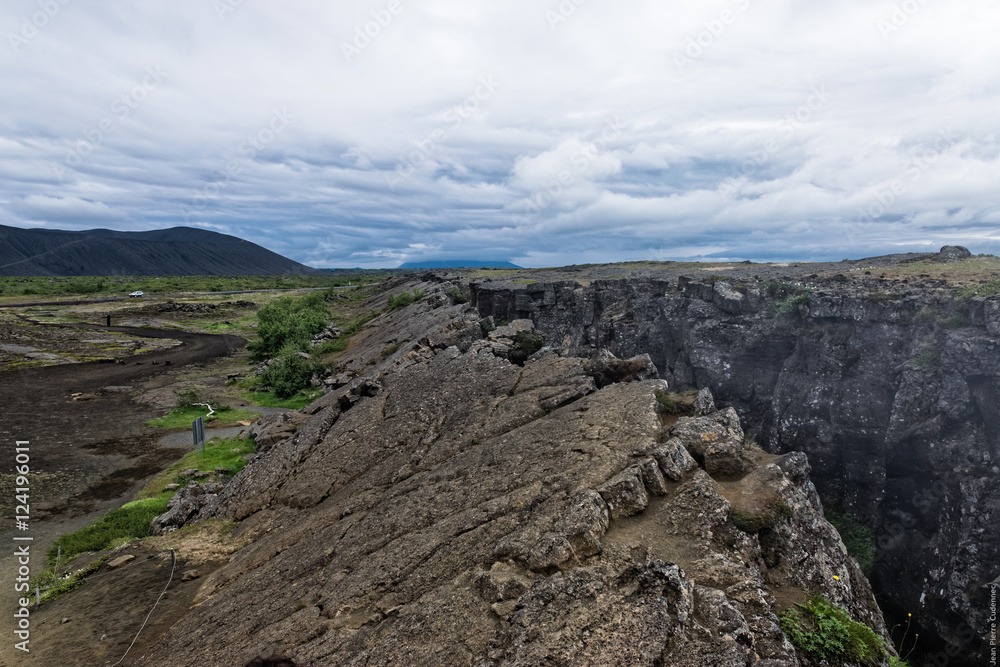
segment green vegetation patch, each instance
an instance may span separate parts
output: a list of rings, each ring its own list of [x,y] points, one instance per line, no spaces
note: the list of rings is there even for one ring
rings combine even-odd
[[[179,484],[183,486],[193,478],[183,477],[179,474],[186,470],[213,471],[217,468],[228,468],[233,476],[247,464],[243,457],[254,452],[254,438],[248,437],[241,440],[237,437],[223,439],[213,438],[206,443],[205,451],[199,453],[191,451],[152,480],[136,496],[141,499],[169,499],[174,495],[175,491],[165,491],[167,484]]]
[[[656,390],[654,394],[657,405],[657,409],[660,413],[668,415],[677,415],[689,413],[692,405],[691,398],[697,394],[696,389],[678,393],[674,393]]]
[[[73,296],[124,295],[134,291],[144,291],[147,295],[168,293],[187,292],[322,288],[332,291],[339,286],[357,285],[366,282],[377,282],[386,279],[390,274],[376,274],[366,273],[331,276],[173,276],[152,277],[132,276],[39,277],[0,277],[0,296]]]
[[[938,350],[924,350],[913,359],[912,362],[917,368],[923,369],[927,369],[933,366],[937,361],[940,356]]]
[[[447,294],[451,300],[453,304],[463,304],[468,303],[469,299],[468,295],[464,292],[458,288],[452,288],[447,291]]]
[[[32,578],[29,584],[30,590],[34,591],[37,587],[40,591],[40,602],[44,603],[53,601],[63,595],[80,587],[86,578],[99,570],[109,557],[104,556],[88,566],[79,570],[70,572],[60,577],[53,568],[47,569],[37,576]]]
[[[276,397],[280,399],[290,399],[304,389],[310,386],[313,375],[322,371],[324,366],[310,359],[304,358],[298,353],[290,349],[285,349],[277,359],[273,361],[257,379],[259,384],[269,387]]]
[[[249,410],[235,409],[228,406],[217,408],[211,417],[207,416],[209,411],[205,406],[188,405],[176,408],[166,415],[162,417],[145,422],[147,426],[155,428],[189,428],[192,422],[200,417],[205,417],[206,423],[213,423],[217,425],[235,424],[242,421],[255,421],[261,418],[260,413]]]
[[[256,362],[272,358],[291,347],[294,351],[306,351],[313,336],[325,329],[330,322],[330,313],[322,293],[316,292],[300,299],[282,297],[263,306],[257,312],[258,325],[257,330],[258,340],[250,343],[247,347]]]
[[[392,311],[406,307],[423,299],[426,294],[420,290],[414,290],[413,292],[407,293],[403,293],[397,296],[390,294],[387,298],[387,310]]]
[[[73,533],[59,537],[47,554],[48,565],[55,565],[58,548],[62,548],[63,557],[69,558],[82,553],[99,551],[108,548],[113,542],[126,538],[141,538],[149,535],[149,525],[153,518],[166,512],[169,497],[159,496],[131,502],[109,512],[92,524]]]
[[[837,530],[850,555],[857,561],[862,571],[866,576],[870,576],[874,561],[876,546],[875,534],[872,530],[849,515],[837,509],[824,507],[824,513],[826,518]]]
[[[887,654],[884,642],[872,629],[851,619],[846,610],[831,603],[821,595],[814,595],[804,604],[786,610],[779,615],[781,628],[794,646],[802,653],[818,662],[824,661],[832,665],[843,665],[849,663],[875,666],[880,664]]]
[[[757,513],[745,512],[735,508],[730,511],[729,520],[737,529],[749,534],[756,534],[763,530],[773,528],[780,519],[792,517],[792,510],[785,501],[778,497],[767,504],[764,510]]]
[[[300,409],[312,403],[324,393],[322,389],[316,388],[302,390],[288,398],[280,398],[271,392],[266,392],[249,390],[245,390],[241,395],[244,399],[253,404],[265,407],[273,407],[295,409]]]

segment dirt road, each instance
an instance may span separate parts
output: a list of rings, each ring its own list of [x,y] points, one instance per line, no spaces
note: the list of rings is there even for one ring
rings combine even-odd
[[[176,451],[161,451],[155,445],[155,436],[142,426],[143,421],[154,416],[131,401],[131,392],[157,384],[156,379],[191,364],[200,363],[228,354],[246,343],[238,337],[124,327],[104,327],[89,325],[58,325],[104,331],[116,331],[149,338],[167,338],[181,340],[182,346],[132,357],[125,364],[105,363],[72,364],[11,371],[0,374],[0,404],[4,408],[0,425],[0,442],[11,455],[0,459],[0,473],[14,473],[13,447],[16,440],[30,441],[30,468],[36,472],[70,474],[77,480],[86,478],[85,488],[69,495],[44,499],[39,509],[45,514],[32,517],[43,520],[55,515],[71,516],[90,510],[94,501],[108,500],[119,496],[137,481],[157,471],[176,456]],[[9,518],[13,498],[0,498],[0,513]],[[82,394],[83,400],[74,400],[71,394]]]

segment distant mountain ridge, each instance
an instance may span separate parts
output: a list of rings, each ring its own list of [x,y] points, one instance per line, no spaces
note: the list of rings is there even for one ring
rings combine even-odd
[[[104,229],[76,231],[42,229],[25,229],[0,225],[0,276],[158,275],[310,275],[322,272],[284,257],[265,248],[237,237],[197,228],[181,227],[140,232],[127,232]]]
[[[434,260],[407,262],[399,265],[398,269],[428,269],[451,268],[509,268],[520,269],[521,267],[507,261],[475,260],[468,260],[460,259],[458,260]]]

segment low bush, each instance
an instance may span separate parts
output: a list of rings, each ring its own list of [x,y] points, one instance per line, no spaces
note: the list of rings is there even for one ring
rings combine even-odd
[[[461,290],[457,288],[452,288],[447,291],[447,294],[451,300],[453,304],[463,304],[468,303],[469,297]]]
[[[850,663],[875,666],[881,664],[887,653],[883,640],[869,627],[852,619],[843,608],[832,604],[821,595],[813,595],[805,604],[797,605],[798,609],[790,608],[781,613],[779,617],[781,628],[794,646],[805,655],[818,662],[825,661],[833,666]]]
[[[419,301],[426,295],[422,290],[414,290],[413,292],[407,293],[403,293],[397,296],[390,294],[387,298],[387,310],[392,311],[403,308]]]
[[[293,350],[285,350],[277,359],[270,364],[260,377],[260,381],[271,389],[278,398],[285,399],[289,398],[310,385],[313,374],[322,371],[322,366],[311,360],[304,358],[297,352]]]
[[[252,354],[252,359],[259,361],[274,357],[286,348],[291,347],[304,352],[312,337],[327,327],[330,318],[328,308],[321,292],[316,292],[299,299],[282,297],[261,307],[257,313],[258,325],[257,330],[258,340],[250,343],[247,348]]]

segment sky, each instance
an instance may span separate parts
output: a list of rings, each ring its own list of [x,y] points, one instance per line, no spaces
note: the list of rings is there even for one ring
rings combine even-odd
[[[503,260],[530,267],[636,260],[835,260],[963,245],[976,253],[1000,253],[1000,41],[998,0],[815,3],[753,0],[615,3],[598,0],[355,0],[350,3],[247,0],[4,0],[0,19],[0,224],[27,228],[148,230],[183,225],[233,234],[315,267],[392,267],[404,262],[447,259]]]

